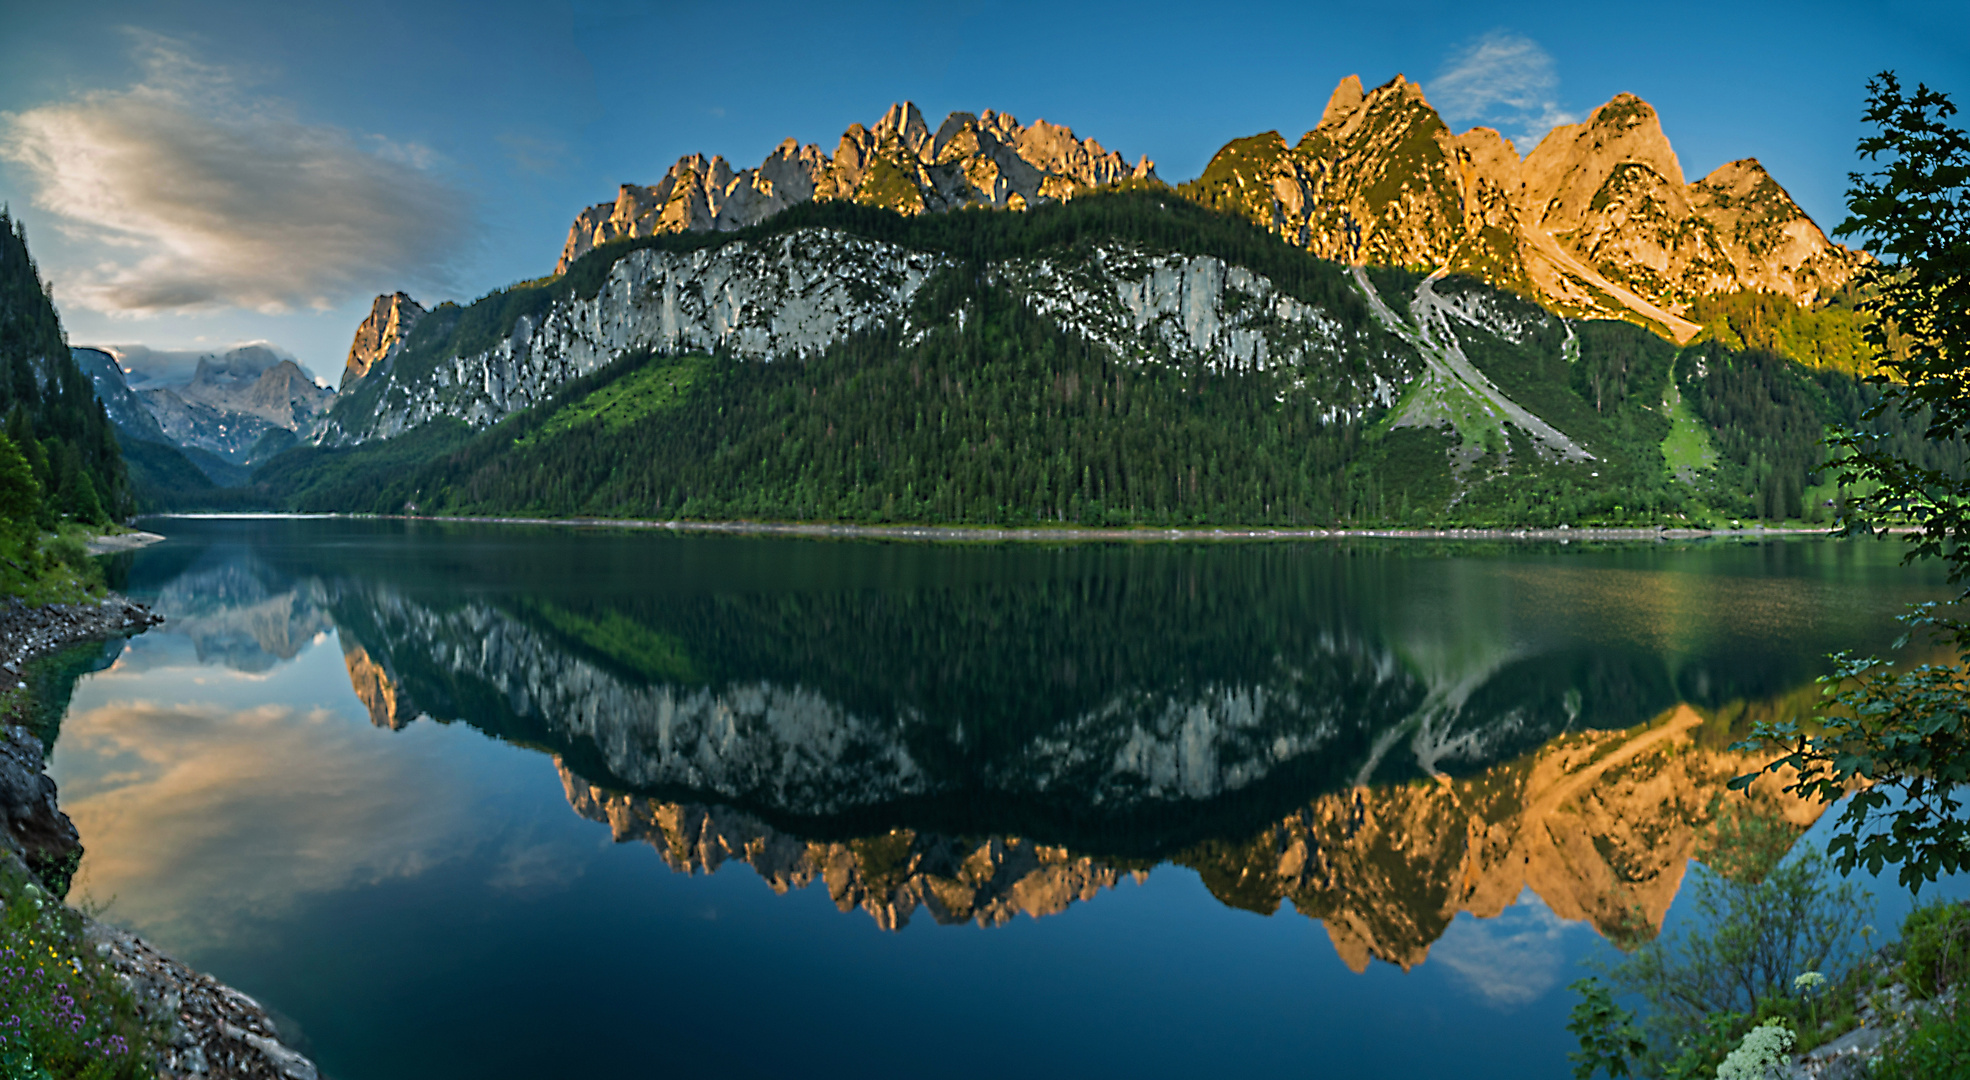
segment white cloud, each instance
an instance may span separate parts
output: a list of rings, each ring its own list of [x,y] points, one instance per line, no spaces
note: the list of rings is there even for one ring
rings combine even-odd
[[[1479,38],[1452,55],[1426,89],[1427,96],[1447,122],[1455,124],[1482,122],[1496,127],[1513,140],[1521,153],[1529,152],[1550,129],[1558,125],[1577,122],[1577,116],[1562,109],[1558,102],[1558,81],[1551,56],[1529,37],[1495,30]]]
[[[1431,949],[1430,959],[1450,967],[1482,1000],[1495,1007],[1506,1009],[1532,1002],[1555,988],[1565,970],[1568,950],[1562,938],[1583,928],[1559,918],[1530,889],[1524,889],[1515,903],[1498,916],[1484,920],[1460,915]]]
[[[100,245],[98,262],[62,273],[57,290],[86,307],[112,314],[144,314],[232,307],[278,312],[300,307],[323,309],[372,293],[412,285],[440,285],[470,225],[462,197],[430,170],[435,156],[428,148],[301,121],[283,103],[245,93],[238,73],[200,61],[172,39],[138,33],[136,53],[145,74],[137,84],[0,116],[0,154],[23,167],[34,187],[34,204],[58,216],[65,235]]]

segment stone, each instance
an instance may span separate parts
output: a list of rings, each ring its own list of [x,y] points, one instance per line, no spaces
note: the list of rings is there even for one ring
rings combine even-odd
[[[1760,288],[1809,306],[1847,282],[1867,257],[1832,243],[1754,160],[1730,163],[1695,184],[1687,182],[1653,108],[1632,94],[1618,94],[1580,123],[1554,127],[1524,159],[1499,133],[1481,127],[1455,135],[1428,104],[1419,86],[1401,77],[1365,93],[1354,75],[1337,85],[1316,127],[1291,149],[1272,133],[1228,144],[1193,185],[1193,198],[1235,211],[1322,257],[1358,264],[1420,265],[1469,273],[1571,316],[1641,318],[1682,342],[1701,329],[1685,317],[1698,296]]]
[[[757,223],[790,206],[818,199],[844,199],[916,213],[983,205],[1005,210],[1069,198],[1076,189],[1130,179],[1155,179],[1154,166],[1145,156],[1132,165],[1091,139],[1081,140],[1069,128],[1040,120],[1027,128],[1007,114],[952,112],[933,134],[914,102],[894,104],[872,127],[854,123],[843,133],[832,158],[815,146],[785,140],[758,168],[735,170],[721,157],[684,156],[654,185],[622,184],[614,201],[583,209],[572,224],[555,271],[562,274],[580,256],[609,241],[668,232],[736,230]]]
[[[373,302],[370,313],[359,327],[353,340],[339,388],[345,393],[352,384],[366,376],[375,366],[397,351],[426,312],[408,295],[400,291],[394,294],[378,295]]]

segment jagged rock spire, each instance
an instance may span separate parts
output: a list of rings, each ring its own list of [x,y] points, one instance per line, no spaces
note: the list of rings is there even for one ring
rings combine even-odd
[[[733,170],[722,158],[691,155],[680,159],[654,186],[622,185],[615,202],[594,205],[575,218],[556,270],[560,272],[591,248],[611,240],[666,232],[732,230],[754,224],[790,206],[815,199],[846,199],[912,214],[976,205],[1015,209],[1068,197],[1078,188],[1132,178],[1155,178],[1154,165],[1144,156],[1132,165],[1094,140],[1077,138],[1071,129],[1039,119],[1028,128],[1008,114],[952,112],[933,133],[914,102],[895,103],[872,127],[854,123],[843,133],[832,157],[815,147],[787,139],[756,169]]]

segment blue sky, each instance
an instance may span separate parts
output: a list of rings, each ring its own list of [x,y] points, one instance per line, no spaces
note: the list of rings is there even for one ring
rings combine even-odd
[[[1203,4],[1065,5],[474,3],[428,0],[297,5],[174,2],[53,4],[0,0],[0,194],[22,220],[75,344],[141,343],[158,349],[213,349],[248,340],[272,341],[332,382],[372,295],[403,288],[428,305],[550,272],[573,214],[628,182],[653,183],[679,155],[700,151],[751,166],[786,136],[832,149],[848,123],[875,121],[892,101],[915,100],[934,123],[948,111],[993,109],[1065,124],[1132,159],[1147,154],[1167,181],[1190,179],[1228,139],[1275,128],[1293,139],[1314,124],[1334,83],[1352,73],[1374,86],[1400,72],[1424,83],[1436,104],[1460,103],[1455,127],[1488,122],[1516,138],[1630,91],[1653,103],[1690,179],[1738,157],[1758,157],[1825,228],[1839,221],[1867,75],[1888,67],[1970,102],[1970,6],[1959,2],[1795,4]]]

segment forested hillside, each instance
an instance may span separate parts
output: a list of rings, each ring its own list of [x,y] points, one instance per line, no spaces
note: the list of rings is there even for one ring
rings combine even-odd
[[[1368,526],[1386,524],[1514,525],[1700,523],[1736,518],[1825,520],[1840,496],[1822,485],[1820,438],[1828,424],[1856,424],[1872,393],[1839,363],[1816,369],[1711,340],[1685,350],[1626,322],[1565,320],[1472,279],[1444,279],[1433,290],[1455,317],[1427,334],[1408,304],[1421,276],[1401,270],[1373,270],[1362,281],[1238,218],[1141,189],[1094,196],[1021,214],[975,212],[909,217],[849,204],[805,204],[736,234],[663,234],[605,245],[579,259],[567,274],[433,311],[394,359],[394,375],[426,377],[537,325],[557,307],[603,291],[616,262],[645,247],[688,253],[819,228],[936,254],[946,260],[894,322],[848,336],[809,359],[766,362],[699,350],[634,351],[484,431],[446,420],[357,447],[293,449],[262,468],[251,491],[272,505],[306,511],[1003,524]],[[1041,312],[1004,268],[1022,259],[1058,268],[1066,281],[1117,245],[1221,262],[1262,275],[1287,297],[1315,308],[1356,342],[1328,366],[1232,365],[1130,356]],[[1408,377],[1400,397],[1350,413],[1325,396],[1323,380],[1422,369],[1417,349],[1448,335],[1489,385],[1585,449],[1586,458],[1556,456],[1514,424],[1488,414],[1463,425],[1420,422],[1414,405],[1430,380]],[[337,409],[376,405],[357,388]]]
[[[5,210],[0,210],[0,407],[6,443],[26,461],[33,481],[31,517],[42,529],[52,528],[63,518],[103,524],[128,515],[133,509],[131,490],[115,433],[89,382],[75,364],[47,290],[28,251],[24,230]]]

